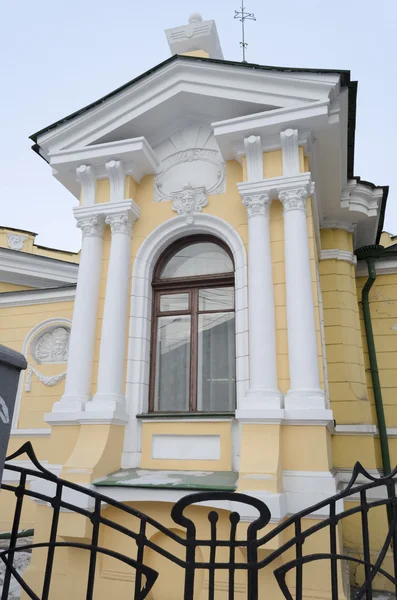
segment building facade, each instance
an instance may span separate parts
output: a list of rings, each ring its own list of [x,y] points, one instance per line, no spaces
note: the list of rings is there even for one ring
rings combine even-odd
[[[193,14],[187,25],[166,31],[172,57],[109,95],[33,135],[34,150],[48,162],[54,176],[80,201],[73,214],[82,233],[82,249],[78,256],[34,246],[34,234],[0,228],[0,342],[24,353],[30,365],[20,380],[9,453],[30,439],[42,464],[61,477],[85,486],[106,486],[106,495],[131,504],[169,527],[170,506],[189,489],[231,489],[262,499],[269,506],[274,524],[332,494],[346,484],[357,459],[374,475],[383,471],[376,410],[360,301],[368,275],[366,260],[357,260],[355,249],[380,243],[388,249],[376,261],[377,276],[371,292],[372,317],[392,464],[397,463],[397,260],[392,236],[381,232],[388,190],[354,177],[354,151],[356,87],[348,71],[277,68],[224,60],[215,24]],[[56,556],[52,596],[66,599],[84,584],[88,558],[75,549],[64,549]],[[98,598],[123,597],[131,587],[131,576],[105,556],[98,567]],[[28,501],[23,510],[23,525],[34,528],[37,540],[49,529],[51,507]],[[85,540],[90,536],[77,515],[61,514],[60,531],[65,540]],[[325,574],[317,568],[305,583],[305,598],[330,598]],[[182,597],[165,583],[178,575],[151,557],[165,584],[153,593],[153,600]],[[45,562],[35,550],[25,578],[39,589]],[[353,556],[360,553],[359,531],[343,531],[343,544]],[[262,597],[282,598],[275,582],[261,581]],[[12,509],[2,498],[1,529],[6,531]],[[205,531],[208,508],[195,507],[196,516]],[[350,574],[352,583],[359,583],[364,574],[358,569]],[[320,537],[313,551],[321,551],[325,542]],[[216,597],[227,597],[220,581]]]

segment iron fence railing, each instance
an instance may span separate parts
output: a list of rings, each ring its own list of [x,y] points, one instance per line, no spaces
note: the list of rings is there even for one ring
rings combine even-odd
[[[263,570],[268,569],[268,577],[275,577],[282,597],[288,600],[303,600],[305,569],[310,569],[310,565],[327,565],[327,586],[332,600],[343,599],[346,592],[343,579],[347,564],[364,571],[363,582],[357,584],[356,599],[372,600],[375,580],[383,577],[391,591],[397,592],[397,562],[396,557],[397,515],[395,491],[397,468],[387,477],[375,479],[358,463],[354,467],[351,481],[343,491],[288,518],[279,524],[269,526],[271,514],[264,502],[247,495],[230,492],[201,492],[187,495],[173,505],[170,516],[176,527],[169,528],[140,511],[88,488],[60,479],[40,465],[29,442],[7,459],[2,490],[15,496],[14,520],[10,526],[9,547],[0,552],[5,571],[1,600],[8,599],[12,577],[16,580],[28,597],[34,600],[52,600],[51,587],[55,554],[58,548],[77,548],[88,552],[89,559],[84,597],[88,600],[94,599],[98,572],[98,556],[108,556],[128,566],[135,573],[129,598],[143,600],[162,583],[158,572],[148,564],[148,553],[155,553],[181,569],[183,580],[183,594],[180,600],[191,600],[195,597],[195,582],[200,572],[205,572],[208,585],[199,599],[215,600],[217,592],[216,580],[221,571],[228,600],[246,597],[250,600],[265,598],[261,585]],[[23,505],[28,497],[52,507],[51,524],[48,540],[22,544],[18,541]],[[207,513],[210,536],[201,540],[190,507],[202,503],[216,506],[225,501],[234,507],[243,505],[257,511],[258,515],[246,527],[242,526],[239,513],[235,511],[228,513],[229,524],[227,536],[219,532],[219,513],[213,509]],[[47,548],[46,562],[41,589],[32,589],[14,564],[17,552],[33,552],[38,548]],[[58,534],[60,515],[64,510],[83,515],[92,525],[90,543],[63,541]],[[127,555],[102,545],[101,532],[106,527],[132,540],[131,553]],[[354,519],[361,537],[359,549],[343,548],[341,528],[348,519]],[[381,544],[376,528],[376,543],[371,542],[374,536],[369,523],[372,511],[378,511],[377,524],[383,520],[378,510],[382,512],[385,535]],[[104,506],[116,508],[118,516],[122,514],[132,517],[127,528],[124,518],[109,518]],[[323,553],[310,552],[311,542],[317,534],[322,536]],[[33,468],[20,467],[11,462],[26,452]],[[178,548],[179,552],[171,552],[166,544],[157,542],[155,533],[161,533]],[[73,503],[67,500],[71,492],[77,492],[88,500],[84,503]],[[46,483],[45,487],[27,485],[32,478]],[[368,482],[357,484],[358,477],[364,477]],[[241,572],[246,583],[241,587]],[[386,569],[386,559],[393,567]],[[349,509],[343,505],[349,499]],[[284,541],[275,543],[284,536]]]

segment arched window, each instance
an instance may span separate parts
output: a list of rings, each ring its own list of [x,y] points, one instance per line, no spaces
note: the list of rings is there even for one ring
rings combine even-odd
[[[162,256],[155,267],[153,281],[153,316],[149,410],[162,412],[231,411],[235,409],[235,330],[234,307],[234,263],[228,250],[218,239],[207,236],[191,236],[175,243]]]

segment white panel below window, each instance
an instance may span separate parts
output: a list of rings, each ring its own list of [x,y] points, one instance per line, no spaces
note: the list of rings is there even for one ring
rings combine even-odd
[[[220,460],[220,435],[152,435],[152,458],[156,459],[191,460]]]

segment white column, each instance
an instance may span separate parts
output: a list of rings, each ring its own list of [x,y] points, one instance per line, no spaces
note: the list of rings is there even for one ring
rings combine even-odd
[[[288,338],[288,343],[290,378],[290,389],[285,397],[285,411],[296,409],[325,409],[325,396],[324,391],[320,389],[312,284],[306,215],[306,202],[309,192],[310,183],[302,186],[285,189],[279,189],[279,198],[284,208],[284,236]]]
[[[240,412],[246,416],[248,411],[252,411],[252,417],[270,416],[269,409],[272,411],[281,409],[283,397],[278,388],[277,369],[276,335],[270,237],[270,208],[271,200],[268,192],[245,195],[243,191],[243,204],[247,207],[248,219],[248,303],[249,325],[249,354],[250,382],[249,389]]]
[[[74,212],[77,219],[77,225],[82,231],[82,244],[71,331],[65,390],[61,400],[53,405],[52,412],[64,412],[71,413],[84,410],[84,406],[91,397],[92,369],[94,355],[99,291],[101,276],[103,236],[104,230],[104,217],[99,215],[79,217],[79,210],[85,210],[76,208]]]
[[[282,417],[283,396],[278,388],[275,316],[270,237],[270,211],[271,197],[263,176],[263,151],[260,136],[250,136],[244,140],[247,168],[247,176],[248,182],[239,184],[238,187],[248,214],[248,298],[249,336],[249,359],[250,381],[249,388],[242,406],[238,407],[237,418]]]
[[[127,200],[117,205],[125,204],[127,209],[107,214],[106,223],[110,225],[112,234],[101,336],[97,391],[92,401],[86,407],[86,412],[99,411],[104,417],[104,412],[113,418],[120,416],[125,419],[124,372],[127,326],[130,273],[131,236],[133,223],[139,215],[139,209],[132,200]]]

